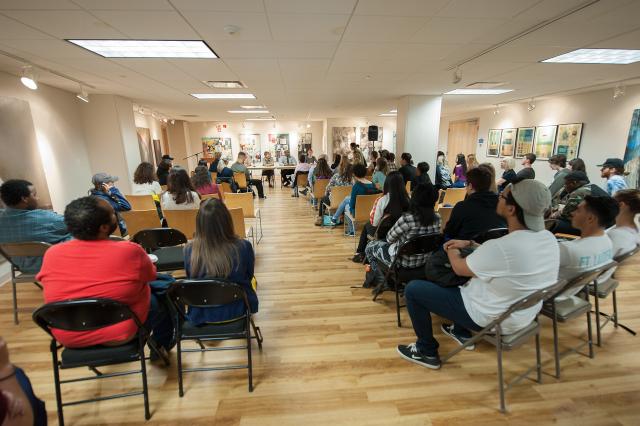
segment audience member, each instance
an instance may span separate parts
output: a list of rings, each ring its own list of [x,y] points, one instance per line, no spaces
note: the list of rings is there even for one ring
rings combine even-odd
[[[346,197],[340,205],[332,218],[333,224],[338,224],[339,219],[343,214],[347,207],[352,216],[355,214],[355,207],[358,195],[370,195],[380,192],[370,181],[365,178],[366,172],[366,167],[361,164],[355,164],[353,167],[353,176],[354,182],[350,196]],[[354,235],[354,227],[352,223],[348,221],[347,226],[347,235]]]
[[[212,173],[219,173],[218,169],[222,154],[222,153],[218,151],[213,153],[213,159],[209,165],[209,171]]]
[[[452,186],[451,172],[446,162],[446,158],[444,152],[438,150],[437,156],[436,163],[435,186],[437,190],[446,189]]]
[[[328,164],[326,159],[326,155],[322,154],[319,158],[316,165],[312,167],[309,171],[309,182],[311,189],[313,186],[318,179],[331,179],[333,173]]]
[[[452,321],[453,325],[443,324],[440,329],[459,344],[464,344],[471,336],[470,330],[478,331],[505,312],[510,305],[540,289],[551,286],[557,281],[559,264],[559,250],[555,237],[544,228],[543,212],[548,207],[551,197],[547,188],[541,183],[534,180],[526,180],[508,186],[499,197],[497,212],[507,222],[509,234],[501,238],[490,240],[479,246],[466,258],[462,256],[460,250],[475,245],[470,240],[451,240],[445,243],[444,248],[448,255],[452,268],[458,276],[472,277],[463,287],[441,287],[428,281],[411,281],[405,289],[405,299],[417,341],[408,345],[399,345],[397,349],[401,357],[428,368],[439,369],[441,365],[438,353],[438,343],[433,334],[431,313]],[[541,303],[514,313],[500,325],[504,335],[512,334],[532,323],[541,307]],[[471,350],[475,347],[471,345],[466,348]]]
[[[285,166],[295,166],[297,163],[295,159],[290,155],[290,150],[285,150],[283,155],[278,160],[279,164]],[[281,175],[282,185],[287,186],[291,185],[291,176],[294,172],[294,169],[281,169]]]
[[[379,154],[376,150],[372,150],[369,154],[369,164],[367,168],[367,174],[369,175],[373,175],[377,165],[377,159],[379,158]]]
[[[239,152],[237,158],[236,162],[231,166],[231,170],[235,173],[242,173],[245,175],[247,184],[256,188],[258,192],[258,195],[260,199],[266,198],[264,194],[264,190],[261,179],[251,179],[251,175],[249,170],[244,163],[247,159],[247,155],[243,152]],[[247,188],[248,190],[251,188]]]
[[[502,192],[508,185],[517,181],[517,175],[514,169],[515,167],[515,161],[513,157],[504,157],[500,162],[500,167],[504,171],[501,177],[497,182],[498,188],[498,192]]]
[[[570,170],[566,168],[566,156],[562,154],[553,155],[548,161],[550,168],[555,171],[554,177],[552,182],[549,187],[550,192],[553,197],[558,191],[563,190],[564,184],[564,179],[567,174],[569,174]]]
[[[233,179],[233,171],[228,166],[229,159],[221,157],[218,162],[217,169],[217,182],[226,182],[230,184],[234,192],[238,189]]]
[[[220,197],[222,197],[222,193],[219,188],[217,184],[213,182],[210,174],[206,166],[197,166],[191,179],[192,185],[195,190],[200,196],[204,195],[215,194],[219,194]]]
[[[306,162],[309,164],[315,164],[317,161],[316,157],[313,154],[313,150],[314,149],[310,148],[307,150],[306,157]]]
[[[613,198],[618,203],[619,211],[616,217],[615,225],[607,230],[607,234],[612,241],[613,253],[614,257],[624,254],[634,249],[640,243],[640,239],[637,226],[635,220],[636,215],[640,214],[640,190],[636,189],[624,189],[616,192]]]
[[[334,170],[334,173],[340,164],[341,160],[341,155],[337,153],[335,154],[334,155],[334,160],[330,167],[333,172]]]
[[[559,192],[553,197],[549,217],[558,221],[553,230],[554,232],[575,235],[580,235],[578,230],[571,226],[571,216],[577,207],[587,195],[592,195],[592,188],[585,173],[580,171],[573,171],[565,176],[565,181],[564,190]]]
[[[382,190],[384,186],[385,179],[389,172],[388,166],[387,165],[387,161],[381,156],[377,158],[376,163],[375,169],[372,175],[372,182],[378,190]]]
[[[488,162],[480,163],[478,167],[483,167],[487,169],[491,175],[491,183],[490,188],[489,190],[494,193],[498,193],[498,191],[496,181],[496,172],[495,168],[492,163]]]
[[[169,174],[167,191],[162,194],[161,200],[162,210],[183,210],[198,209],[200,204],[200,199],[191,182],[186,170],[180,167],[174,167]]]
[[[156,172],[160,185],[167,185],[169,172],[172,167],[172,161],[175,159],[169,155],[163,155]]]
[[[173,280],[170,276],[157,277],[155,267],[145,252],[139,245],[126,241],[111,241],[109,237],[117,226],[115,211],[107,201],[95,197],[84,197],[72,201],[65,209],[65,221],[74,239],[54,246],[46,252],[41,270],[36,279],[43,285],[45,304],[73,299],[100,297],[115,300],[128,305],[141,322],[154,331],[152,337],[158,345],[166,350],[171,349],[173,334],[172,321],[163,303],[152,294],[150,284],[165,284]],[[134,338],[138,330],[134,320],[126,320],[114,325],[89,331],[79,332],[53,329],[53,335],[63,346],[74,348],[101,345],[113,346],[123,344]]]
[[[456,156],[456,165],[454,168],[454,182],[452,186],[454,188],[463,188],[466,184],[466,177],[467,167],[466,160],[464,154],[461,153]]]
[[[479,164],[476,158],[476,155],[474,154],[469,154],[468,153],[466,163],[467,161],[467,170],[469,170],[478,166]]]
[[[298,159],[298,163],[294,170],[292,185],[292,197],[298,196],[296,191],[298,184],[297,186],[298,175],[309,175],[309,171],[311,167],[311,164],[307,162],[304,154],[300,154]]]
[[[351,153],[353,158],[351,163],[355,166],[357,164],[361,164],[365,166],[366,168],[366,159],[364,155],[357,144],[353,142],[350,145]]]
[[[398,168],[395,162],[395,155],[393,152],[389,152],[388,155],[387,161],[387,165],[389,170],[389,172],[398,170]]]
[[[388,232],[385,240],[378,240],[372,241],[365,247],[365,254],[375,278],[374,283],[379,286],[385,278],[378,266],[380,262],[389,267],[401,244],[413,237],[424,234],[440,232],[440,216],[433,210],[438,198],[438,193],[432,184],[422,184],[417,186],[412,193],[408,211],[402,214]],[[428,254],[422,253],[399,257],[398,262],[399,266],[412,269],[422,266],[426,263]]]
[[[24,180],[13,179],[5,181],[0,188],[0,198],[7,208],[0,210],[0,243],[33,242],[43,242],[55,244],[65,241],[71,238],[62,216],[52,211],[38,208],[38,200],[36,188],[31,182]],[[42,261],[42,257],[16,257],[12,259],[23,273],[33,273],[39,271]]]
[[[527,153],[523,158],[522,163],[523,169],[516,173],[516,181],[518,182],[525,179],[535,179],[535,171],[532,166],[536,159],[536,155],[533,153]]]
[[[239,285],[245,290],[252,314],[258,311],[258,300],[253,279],[254,275],[255,255],[250,242],[235,235],[231,216],[224,203],[216,199],[208,199],[203,202],[199,209],[196,221],[196,232],[193,241],[187,245],[184,252],[186,273],[189,278],[222,278]],[[208,308],[191,307],[186,315],[189,321],[195,325],[226,321],[241,317],[246,311],[242,300],[225,305]]]
[[[568,169],[571,171],[581,171],[585,173],[586,175],[586,168],[585,164],[583,160],[579,158],[571,159],[568,163]]]
[[[427,183],[432,184],[431,180],[428,174],[430,167],[427,162],[419,162],[416,167],[414,180],[411,185],[411,189],[412,189],[419,184],[425,184]]]
[[[346,155],[341,157],[341,161],[339,166],[334,174],[331,178],[327,186],[325,193],[325,197],[321,200],[318,211],[319,215],[315,223],[318,227],[323,224],[323,217],[325,209],[324,205],[330,202],[331,189],[336,186],[348,186],[352,185],[352,179],[353,175],[352,170],[352,166],[347,156]]]
[[[126,224],[120,215],[120,212],[131,210],[131,206],[122,193],[115,186],[115,182],[118,181],[118,177],[105,173],[97,173],[92,178],[93,188],[89,190],[89,195],[104,199],[106,201],[110,204],[116,213],[118,220],[119,229],[122,236],[127,236],[127,231]]]
[[[409,181],[412,189],[415,180],[416,172],[416,168],[413,164],[412,156],[409,152],[401,154],[400,164],[401,166],[398,170],[402,175],[405,181],[405,185]]]
[[[455,205],[451,212],[450,218],[444,229],[444,234],[447,239],[470,240],[475,236],[490,229],[505,227],[507,222],[495,211],[498,203],[498,194],[490,191],[490,186],[493,179],[489,171],[485,166],[479,166],[467,171],[467,175],[466,198]]]
[[[268,181],[269,187],[272,188],[275,186],[275,173],[274,169],[266,169],[262,171],[262,176],[266,176]],[[266,167],[274,167],[274,160],[272,156],[270,151],[265,151],[263,156],[262,165]]]
[[[627,184],[623,176],[629,173],[625,172],[623,159],[615,158],[608,158],[604,163],[597,166],[601,168],[601,177],[607,179],[606,189],[609,196],[613,196],[618,191],[627,188]]]
[[[135,169],[132,190],[132,195],[152,195],[154,201],[159,202],[162,189],[155,173],[154,172],[154,168],[152,164],[147,162],[143,162]]]

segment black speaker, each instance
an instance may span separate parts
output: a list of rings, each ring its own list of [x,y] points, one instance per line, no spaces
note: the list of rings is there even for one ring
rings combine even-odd
[[[368,141],[377,141],[378,139],[378,126],[372,125],[368,127]]]

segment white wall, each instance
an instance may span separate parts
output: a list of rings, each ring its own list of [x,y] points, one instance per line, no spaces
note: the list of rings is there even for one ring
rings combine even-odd
[[[584,122],[579,156],[587,165],[587,173],[592,183],[603,184],[597,164],[601,164],[607,157],[623,158],[633,110],[640,107],[640,85],[627,87],[625,96],[612,100],[613,89],[608,89],[567,96],[560,96],[536,102],[536,109],[528,112],[527,103],[511,104],[500,107],[500,114],[494,115],[492,109],[476,111],[460,115],[442,117],[440,125],[440,136],[439,143],[440,149],[446,152],[449,122],[469,118],[479,118],[479,130],[478,137],[485,140],[482,146],[477,145],[478,162],[488,161],[494,164],[500,176],[499,158],[486,158],[486,145],[488,130],[494,128],[508,128]],[[546,160],[534,163],[537,179],[545,183],[551,182],[553,174]],[[449,157],[457,153],[448,153]],[[518,165],[517,170],[522,166]]]

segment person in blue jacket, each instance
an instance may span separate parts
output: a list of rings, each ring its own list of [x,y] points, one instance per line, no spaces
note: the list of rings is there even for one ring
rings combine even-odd
[[[127,231],[126,224],[122,218],[120,212],[131,210],[131,205],[124,196],[114,184],[119,178],[106,173],[97,173],[92,178],[92,182],[95,187],[89,190],[89,195],[101,198],[110,203],[114,210],[115,210],[118,221],[119,228],[122,236],[127,235]]]

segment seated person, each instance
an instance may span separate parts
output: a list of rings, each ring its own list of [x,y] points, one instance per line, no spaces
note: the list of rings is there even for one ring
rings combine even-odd
[[[134,177],[132,187],[132,195],[152,195],[154,201],[159,202],[161,193],[163,192],[154,171],[153,164],[146,162],[141,162],[134,172]]]
[[[326,154],[321,154],[316,164],[311,167],[309,171],[309,187],[312,188],[318,179],[331,179],[333,173],[330,168],[326,158]],[[305,196],[307,189],[301,191]],[[313,204],[317,203],[317,199],[313,199]]]
[[[262,165],[266,167],[274,167],[274,160],[272,156],[270,151],[265,151],[263,156]],[[272,188],[274,187],[274,179],[275,171],[272,169],[268,169],[266,170],[262,170],[262,176],[266,176],[269,184],[269,187]]]
[[[463,258],[459,250],[474,245],[470,240],[450,240],[443,245],[456,275],[472,277],[463,287],[441,287],[431,282],[416,280],[410,282],[405,289],[406,303],[417,341],[408,345],[400,345],[396,348],[402,358],[428,368],[439,369],[441,364],[438,352],[438,343],[433,334],[431,313],[452,321],[452,325],[442,324],[441,330],[459,344],[464,344],[471,336],[470,330],[479,331],[505,312],[512,304],[538,290],[549,287],[557,282],[560,255],[557,242],[553,234],[545,230],[543,214],[550,202],[551,196],[545,185],[532,179],[509,185],[500,196],[496,212],[506,220],[510,234],[501,238],[490,240],[477,247],[474,252]],[[501,324],[504,335],[512,334],[529,325],[535,318],[542,307],[541,303],[513,314]]]
[[[211,176],[206,166],[197,166],[191,179],[192,185],[200,196],[205,195],[214,194],[218,194],[222,198],[222,194],[217,184],[212,181]]]
[[[251,175],[250,172],[244,163],[247,159],[247,155],[243,152],[239,152],[237,157],[237,161],[231,166],[231,170],[235,173],[244,173],[248,185],[257,187],[259,198],[266,198],[264,195],[264,191],[261,179],[251,179]]]
[[[258,312],[258,299],[253,284],[255,256],[250,242],[235,235],[231,216],[224,203],[216,199],[210,199],[203,202],[198,213],[196,221],[196,232],[193,240],[185,249],[185,270],[188,278],[223,278],[239,285],[245,289],[252,313]],[[186,318],[195,325],[231,320],[245,314],[245,306],[241,300],[227,305],[213,308],[190,308]]]
[[[74,299],[99,297],[115,300],[128,305],[136,316],[153,332],[152,337],[158,345],[166,350],[170,350],[173,333],[172,321],[167,311],[151,292],[149,283],[157,279],[155,267],[145,252],[139,245],[126,241],[110,241],[109,237],[117,226],[117,218],[111,205],[102,198],[84,197],[72,201],[66,208],[64,216],[66,224],[74,239],[54,246],[46,252],[41,270],[36,279],[43,285],[45,303],[49,303]],[[53,329],[53,336],[65,347],[78,348],[99,345],[113,346],[123,344],[135,338],[138,330],[133,320],[129,320],[95,330],[79,332]]]
[[[304,154],[300,154],[298,159],[298,163],[295,168],[293,172],[293,178],[291,186],[292,188],[292,196],[296,196],[295,191],[297,187],[297,179],[300,174],[304,174],[308,175],[310,169],[312,165],[306,162],[306,158]]]
[[[369,242],[365,249],[366,258],[375,276],[374,282],[376,286],[382,283],[384,277],[378,266],[380,261],[388,268],[402,243],[412,237],[423,234],[440,232],[440,216],[434,209],[439,194],[432,184],[419,184],[412,193],[408,211],[402,214],[388,232],[385,240],[377,240]],[[402,256],[399,260],[399,266],[409,269],[417,268],[425,264],[428,254],[415,254],[408,256]]]
[[[216,183],[224,182],[228,182],[231,186],[234,191],[236,191],[238,187],[235,187],[235,183],[233,181],[233,171],[227,166],[229,161],[225,158],[221,158],[218,162],[217,169],[217,179]]]
[[[640,214],[640,190],[636,189],[624,189],[616,192],[613,198],[618,204],[619,211],[616,217],[616,224],[605,232],[612,241],[613,256],[616,257],[631,251],[640,243],[640,239],[635,220],[636,215]]]
[[[459,239],[466,240],[471,239],[478,234],[494,228],[506,227],[506,223],[503,218],[496,213],[496,207],[498,203],[498,194],[490,191],[491,184],[493,180],[491,173],[484,167],[479,166],[467,171],[467,182],[466,191],[467,195],[465,199],[454,206],[451,212],[450,218],[444,230],[444,234],[447,239]]]
[[[118,177],[110,175],[106,173],[97,173],[92,178],[92,182],[94,186],[89,192],[89,195],[104,199],[106,201],[110,204],[116,213],[119,229],[122,236],[126,236],[127,232],[126,223],[121,217],[119,213],[123,211],[127,211],[131,210],[131,206],[122,193],[115,186],[115,182],[118,181]]]
[[[339,165],[341,161],[342,156],[340,154],[336,153],[335,155],[334,153],[334,160],[332,164],[330,166],[331,170],[335,173],[335,172]]]
[[[183,210],[198,209],[201,201],[191,182],[186,170],[176,166],[171,171],[169,175],[167,191],[162,194],[161,202],[163,210]]]
[[[566,164],[567,160],[565,154],[556,154],[549,158],[548,163],[550,168],[555,172],[552,182],[549,186],[550,193],[552,194],[552,197],[559,191],[563,188],[564,184],[564,179],[566,175],[571,171],[566,168]]]
[[[353,216],[355,213],[356,196],[360,195],[370,195],[380,192],[373,184],[365,178],[366,172],[366,166],[359,163],[353,166],[353,177],[354,181],[350,196],[346,197],[339,206],[332,218],[333,224],[338,224],[341,216],[342,216],[348,207],[350,212]],[[354,231],[353,225],[349,221],[348,226],[347,234],[353,235]]]
[[[517,175],[514,169],[515,167],[515,161],[513,157],[508,156],[503,158],[500,162],[500,167],[504,171],[500,179],[497,180],[497,192],[502,192],[508,185],[517,181]],[[551,194],[552,196],[555,194]]]
[[[209,171],[212,173],[219,173],[219,169],[218,169],[222,154],[222,153],[218,151],[213,154],[213,160],[209,165]]]
[[[430,167],[428,163],[424,162],[419,162],[416,167],[414,180],[411,185],[411,189],[412,189],[419,184],[432,183],[430,178],[428,174]]]
[[[535,179],[535,169],[533,169],[532,165],[536,160],[537,156],[533,153],[527,153],[524,157],[521,163],[523,167],[516,175],[516,182],[526,179]]]
[[[296,160],[290,154],[290,150],[285,150],[283,156],[279,157],[278,163],[283,166],[293,166],[297,164]],[[291,176],[295,171],[292,169],[281,169],[281,175],[282,185],[287,186],[291,184]]]
[[[315,223],[318,226],[322,225],[323,221],[323,216],[325,212],[325,204],[329,204],[330,201],[331,189],[336,186],[348,186],[352,185],[353,176],[351,163],[347,156],[342,156],[338,167],[329,182],[325,191],[325,195],[321,201],[318,211],[318,217]]]
[[[372,182],[378,190],[383,190],[386,178],[389,173],[390,172],[388,168],[386,159],[380,156],[376,160],[375,167],[372,176]]]
[[[580,171],[573,171],[565,176],[565,180],[564,191],[559,191],[552,199],[551,208],[548,215],[550,219],[556,219],[557,223],[553,231],[555,233],[562,233],[574,235],[580,235],[578,230],[571,226],[571,216],[577,207],[586,195],[591,195],[592,188],[585,173]]]
[[[71,237],[64,222],[64,217],[50,210],[38,209],[38,201],[36,189],[33,184],[25,180],[12,179],[5,182],[0,187],[0,197],[7,208],[0,210],[0,243],[33,242],[43,242],[54,244],[69,240]],[[33,273],[39,271],[42,261],[41,257],[17,257],[12,259],[23,273]]]
[[[412,182],[410,187],[412,191],[416,174],[416,168],[413,164],[412,157],[410,153],[402,153],[400,162],[401,166],[398,170],[403,176],[405,182]]]
[[[572,213],[571,225],[580,232],[581,237],[573,240],[559,242],[560,252],[560,265],[559,278],[569,281],[586,271],[607,264],[613,260],[612,243],[605,231],[606,224],[614,220],[618,211],[617,203],[610,197],[595,197],[587,194]],[[559,299],[577,294],[581,289],[577,289],[570,293],[564,293]]]

